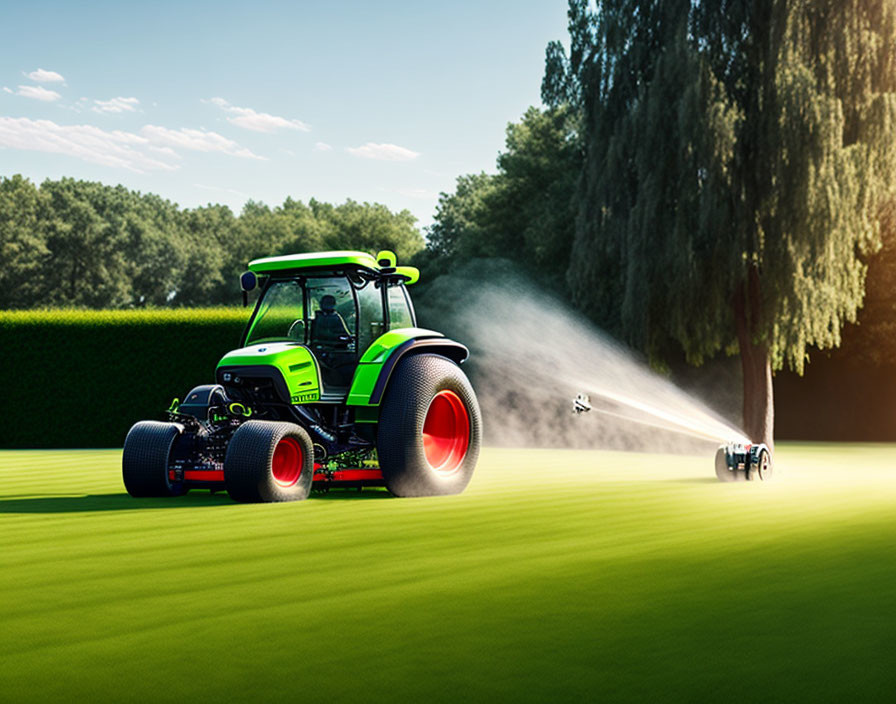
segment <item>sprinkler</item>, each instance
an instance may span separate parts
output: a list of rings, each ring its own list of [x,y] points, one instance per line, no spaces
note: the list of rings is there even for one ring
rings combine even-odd
[[[718,448],[715,459],[715,469],[718,479],[725,482],[759,480],[766,481],[771,479],[773,466],[769,448],[764,443],[746,444],[736,442],[731,442]]]
[[[591,411],[592,407],[589,396],[583,393],[578,393],[572,402],[573,413],[577,415],[582,413]]]

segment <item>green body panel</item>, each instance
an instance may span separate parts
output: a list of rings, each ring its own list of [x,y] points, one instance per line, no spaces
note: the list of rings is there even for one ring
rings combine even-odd
[[[370,398],[384,364],[395,349],[409,340],[420,338],[442,338],[442,334],[431,330],[419,328],[400,328],[389,331],[377,338],[363,354],[356,369],[346,403],[350,406],[371,406]]]
[[[248,266],[249,270],[258,274],[267,272],[316,267],[338,266],[347,264],[361,266],[373,270],[378,270],[377,262],[371,254],[355,251],[330,251],[324,252],[288,255],[258,259],[251,261]]]
[[[261,343],[229,352],[219,361],[217,368],[236,366],[267,366],[275,368],[281,373],[290,395],[290,401],[295,404],[317,402],[320,397],[320,381],[316,359],[308,348],[297,343],[287,342],[275,342],[273,343]]]

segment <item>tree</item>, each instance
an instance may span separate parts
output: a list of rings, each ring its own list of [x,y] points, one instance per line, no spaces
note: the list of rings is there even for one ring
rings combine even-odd
[[[28,180],[19,175],[0,179],[0,277],[0,309],[29,307],[39,297],[41,264],[49,253],[40,219],[41,197],[39,190]]]
[[[335,206],[312,199],[307,205],[289,197],[277,208],[250,199],[237,218],[227,206],[213,205],[183,210],[159,196],[131,191],[123,187],[66,178],[44,181],[39,188],[20,176],[0,179],[0,308],[23,308],[45,306],[71,306],[101,308],[175,305],[179,306],[229,304],[239,299],[235,284],[248,261],[259,257],[333,249],[360,249],[374,254],[381,249],[392,249],[406,262],[425,246],[410,211],[393,212],[383,205],[349,201]]]
[[[428,246],[432,255],[454,261],[482,257],[508,257],[526,264],[563,288],[575,223],[575,195],[582,159],[578,113],[566,105],[547,110],[530,107],[519,122],[509,124],[506,131],[505,150],[497,158],[498,174],[467,174],[458,178],[455,193],[441,193],[434,222],[430,229]]]
[[[106,223],[106,236],[110,241],[120,242],[125,258],[125,277],[129,283],[129,299],[122,304],[129,306],[165,305],[175,293],[177,282],[181,276],[187,254],[185,244],[178,236],[178,209],[170,202],[152,194],[141,195],[120,185],[115,187],[103,186],[90,190],[90,201],[99,217]]]
[[[579,42],[585,25],[587,50],[575,69],[571,58],[560,73],[555,49],[548,49],[554,75],[573,76],[581,88],[586,153],[569,278],[578,304],[659,362],[677,345],[696,363],[734,345],[740,352],[744,377],[744,429],[755,441],[773,441],[772,371],[786,364],[801,373],[809,348],[838,346],[843,323],[854,321],[863,297],[866,267],[862,257],[878,247],[881,209],[893,185],[892,125],[896,119],[896,24],[893,0],[756,0],[693,0],[689,3],[604,0],[592,12],[579,0],[570,2],[570,27]],[[547,86],[565,85],[555,78]]]
[[[238,221],[228,206],[211,204],[182,212],[180,216],[180,239],[184,244],[186,255],[182,271],[170,302],[178,306],[199,306],[220,304],[236,301],[238,293],[234,289],[235,275],[225,279],[224,271],[232,263],[232,250],[237,239]]]
[[[896,202],[892,201],[882,209],[881,249],[869,258],[864,300],[856,325],[844,328],[842,347],[832,356],[857,367],[867,368],[871,367],[891,369],[896,366]]]
[[[131,283],[127,274],[127,239],[122,229],[105,219],[101,213],[111,207],[103,186],[99,184],[65,178],[58,181],[46,181],[41,184],[42,204],[41,218],[46,234],[46,244],[49,254],[43,261],[40,276],[42,291],[39,298],[40,304],[53,306],[120,307],[128,304],[132,299]]]
[[[451,260],[495,255],[498,248],[491,231],[492,218],[489,213],[489,195],[496,187],[496,177],[482,172],[478,174],[461,175],[457,178],[455,191],[451,193],[440,193],[433,224],[428,231],[428,250],[434,255]]]
[[[324,248],[333,250],[358,249],[375,253],[383,248],[394,251],[400,261],[406,261],[424,247],[423,237],[415,226],[416,218],[406,209],[395,214],[382,204],[359,203],[350,199],[339,205],[326,204],[312,199],[308,205],[321,226],[321,237]]]
[[[517,250],[530,263],[546,274],[561,281],[568,265],[575,224],[575,208],[574,197],[581,167],[580,129],[578,115],[566,105],[544,111],[530,107],[519,123],[512,123],[507,127],[506,150],[498,156],[497,163],[499,171],[495,189],[487,198],[496,222],[505,234],[499,240],[504,252]]]

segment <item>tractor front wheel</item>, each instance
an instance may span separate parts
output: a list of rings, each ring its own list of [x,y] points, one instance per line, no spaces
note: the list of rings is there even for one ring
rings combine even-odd
[[[231,498],[240,502],[277,502],[303,500],[308,497],[313,482],[313,452],[312,441],[304,429],[292,423],[251,420],[242,424],[233,435],[228,445],[224,463],[225,486]]]
[[[387,488],[394,495],[404,497],[456,494],[463,491],[471,479],[478,457],[481,439],[481,416],[476,396],[466,376],[457,365],[445,358],[434,354],[421,354],[406,358],[398,364],[383,401],[378,430],[377,448],[380,465]]]
[[[122,474],[126,490],[132,497],[160,497],[175,496],[187,493],[183,482],[175,483],[169,480],[169,458],[175,442],[181,434],[183,429],[179,424],[153,421],[141,421],[132,426],[125,439],[122,457]]]

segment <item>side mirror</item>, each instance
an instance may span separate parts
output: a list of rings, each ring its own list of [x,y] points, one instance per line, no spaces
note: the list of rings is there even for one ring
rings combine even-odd
[[[240,286],[242,291],[247,292],[254,290],[257,286],[257,277],[255,273],[251,271],[247,271],[240,276]]]
[[[247,271],[240,276],[240,285],[242,292],[243,305],[245,308],[248,304],[248,292],[254,290],[257,286],[257,277],[255,273],[251,271]]]

